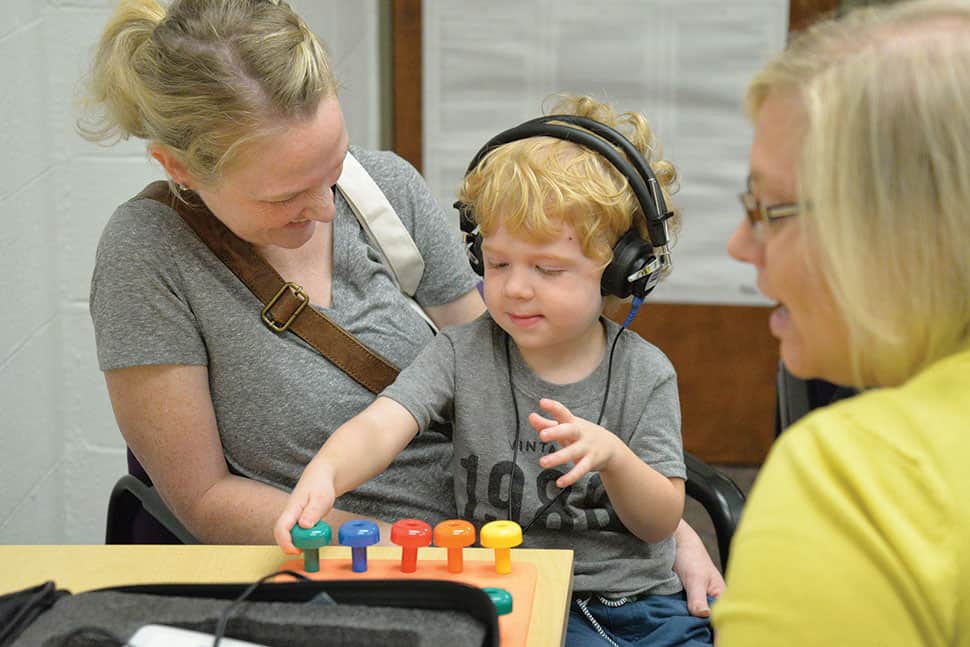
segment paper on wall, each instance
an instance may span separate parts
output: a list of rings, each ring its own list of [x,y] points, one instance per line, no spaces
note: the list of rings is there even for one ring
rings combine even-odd
[[[752,128],[741,110],[743,93],[752,74],[785,45],[789,0],[732,1],[698,0],[603,1],[575,0],[492,0],[488,2],[425,0],[423,4],[424,108],[424,174],[439,201],[449,209],[466,166],[480,146],[496,133],[542,113],[557,92],[588,94],[612,103],[619,111],[643,111],[654,129],[664,157],[678,168],[680,189],[673,201],[683,212],[683,227],[673,252],[674,272],[652,295],[650,300],[688,303],[765,304],[754,286],[754,269],[729,258],[724,245],[743,215],[736,195],[744,188]]]

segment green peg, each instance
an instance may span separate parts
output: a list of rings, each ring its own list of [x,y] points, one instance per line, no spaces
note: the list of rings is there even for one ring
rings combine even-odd
[[[291,530],[291,536],[294,546],[304,551],[304,570],[308,572],[319,572],[319,548],[330,544],[332,535],[331,527],[322,519],[310,528],[303,528],[296,523]]]
[[[496,608],[498,615],[504,615],[512,612],[513,608],[513,599],[511,594],[505,589],[494,587],[483,587],[483,589],[489,596]]]

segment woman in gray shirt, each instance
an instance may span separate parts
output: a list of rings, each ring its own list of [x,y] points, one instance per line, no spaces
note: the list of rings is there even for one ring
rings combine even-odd
[[[116,135],[142,137],[184,198],[201,200],[237,237],[249,242],[285,279],[304,287],[312,304],[393,363],[406,366],[433,334],[406,302],[346,203],[333,189],[348,151],[348,139],[328,62],[318,40],[288,7],[272,3],[194,1],[175,2],[166,12],[153,1],[125,2],[107,25],[94,63],[90,90],[101,119],[85,125],[92,140]],[[90,301],[100,361],[118,423],[128,444],[178,518],[200,541],[216,543],[272,543],[272,524],[300,472],[330,432],[374,397],[294,335],[274,333],[260,323],[261,304],[195,235],[172,209],[149,199],[132,199],[119,207],[101,235]],[[398,156],[353,149],[353,153],[390,200],[426,262],[415,297],[438,326],[469,321],[483,309],[457,237],[418,174]],[[450,451],[442,433],[434,433],[407,453],[384,481],[341,502],[340,509],[389,519],[406,516],[440,518],[453,514],[454,503],[440,498]]]

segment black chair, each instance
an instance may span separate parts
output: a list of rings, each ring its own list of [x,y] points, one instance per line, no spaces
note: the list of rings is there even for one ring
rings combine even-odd
[[[744,494],[731,479],[692,455],[684,453],[688,476],[686,487],[687,495],[701,503],[713,523],[723,570],[726,570],[731,539],[739,521],[745,498]],[[777,378],[776,419],[776,436],[811,410],[856,395],[856,390],[817,379],[805,380],[795,377],[779,362]]]
[[[161,498],[144,469],[129,449],[127,453],[129,473],[121,477],[110,494],[107,514],[105,544],[195,544],[199,543],[169,509]]]
[[[700,503],[711,519],[715,533],[722,572],[726,571],[730,549],[730,544],[740,519],[745,497],[742,491],[731,479],[686,451],[684,456],[687,473],[687,480],[685,486],[686,494]]]
[[[812,410],[855,395],[858,391],[849,387],[842,386],[818,379],[803,380],[792,375],[786,368],[783,363],[779,362],[777,378],[776,436],[792,424]]]

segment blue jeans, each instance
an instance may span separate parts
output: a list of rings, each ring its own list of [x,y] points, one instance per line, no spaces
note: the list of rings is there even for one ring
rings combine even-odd
[[[586,609],[609,640],[603,637],[575,600],[571,603],[565,643],[567,647],[576,647],[588,645],[604,646],[613,643],[622,647],[632,646],[643,647],[696,647],[713,645],[713,633],[708,619],[691,616],[688,611],[685,594],[679,593],[671,595],[648,595],[617,607],[605,606],[595,595],[586,602]]]

